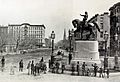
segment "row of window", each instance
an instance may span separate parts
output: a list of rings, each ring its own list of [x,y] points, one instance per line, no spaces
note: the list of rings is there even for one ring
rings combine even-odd
[[[40,27],[40,26],[38,27],[38,26],[32,26],[32,27],[31,26],[27,26],[28,27],[28,29],[35,29],[35,30],[41,30],[44,29],[44,27]],[[22,28],[21,26],[9,26],[10,28],[19,29]],[[23,28],[25,28],[23,27]]]
[[[27,29],[36,30],[43,30],[43,27],[30,27]]]

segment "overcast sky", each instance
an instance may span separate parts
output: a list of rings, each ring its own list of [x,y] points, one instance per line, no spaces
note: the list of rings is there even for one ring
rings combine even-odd
[[[101,14],[107,11],[108,12],[109,12],[109,8],[119,1],[120,0],[0,0],[0,25],[17,24],[25,23],[36,24],[44,24],[46,27],[46,37],[50,36],[52,30],[54,30],[56,34],[56,37],[55,42],[59,41],[59,40],[63,39],[63,32],[65,27],[67,32],[69,28],[73,28],[71,21],[76,18],[78,18],[82,20],[82,17],[79,16],[80,12],[82,14],[84,14],[85,11],[88,11],[89,17],[90,18],[96,14]]]

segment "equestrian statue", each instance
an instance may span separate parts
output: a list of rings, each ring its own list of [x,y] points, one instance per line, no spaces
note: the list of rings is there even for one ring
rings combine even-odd
[[[77,28],[74,32],[76,38],[76,35],[80,35],[80,39],[83,40],[83,39],[88,40],[90,40],[91,36],[92,35],[95,39],[95,34],[94,29],[96,28],[100,33],[100,31],[99,27],[95,21],[90,22],[86,20],[88,19],[88,13],[86,12],[85,11],[85,15],[81,15],[81,14],[79,15],[83,16],[83,20],[81,21],[78,19],[74,19],[72,22],[72,23],[75,29],[76,28]],[[83,38],[83,35],[87,37],[85,38]],[[94,16],[97,17],[97,15]]]

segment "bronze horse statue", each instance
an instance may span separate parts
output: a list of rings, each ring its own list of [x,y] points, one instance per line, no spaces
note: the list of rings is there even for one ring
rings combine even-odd
[[[92,24],[87,22],[86,22],[85,26],[82,20],[81,22],[79,19],[76,19],[72,21],[72,25],[73,23],[74,28],[78,28],[74,31],[75,35],[77,32],[80,33],[81,33],[81,41],[83,38],[83,32],[85,31],[89,31],[90,32],[88,36],[86,36],[86,40],[89,40],[91,35],[93,34],[94,36],[95,34],[93,30],[93,26],[94,25],[97,29],[100,33],[100,31],[99,27],[96,22],[92,22],[93,24],[92,26]]]

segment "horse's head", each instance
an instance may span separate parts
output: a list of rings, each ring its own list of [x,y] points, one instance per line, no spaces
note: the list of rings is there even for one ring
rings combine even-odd
[[[72,23],[75,29],[77,27],[77,23],[76,20],[73,20]]]
[[[76,19],[72,21],[72,23],[74,27],[75,28],[79,26],[81,22],[79,19]]]

